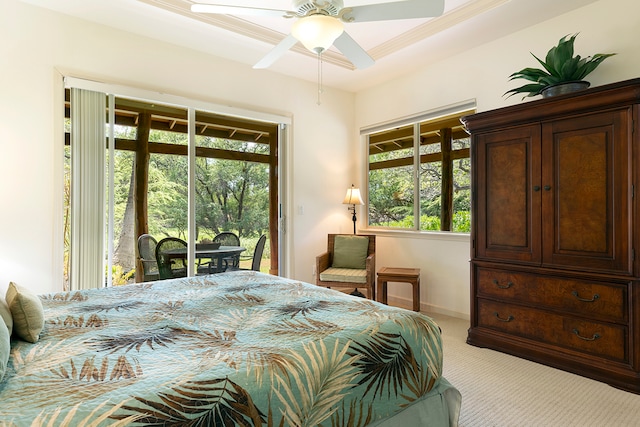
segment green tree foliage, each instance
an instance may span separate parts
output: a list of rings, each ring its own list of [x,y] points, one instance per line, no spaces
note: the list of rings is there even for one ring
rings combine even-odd
[[[269,165],[261,163],[218,159],[202,158],[197,160],[196,178],[197,210],[196,214],[198,227],[203,234],[215,235],[222,231],[236,230],[241,237],[258,237],[269,230]],[[259,154],[268,154],[268,146],[264,144],[211,138],[203,138],[198,141],[198,145],[217,149]]]
[[[390,168],[371,170],[369,174],[369,221],[371,225],[380,226],[388,226],[392,223],[404,222],[407,228],[413,228],[413,223],[405,223],[406,217],[413,215],[414,194],[413,189],[412,166],[401,166]],[[402,158],[412,155],[410,150],[404,149],[370,156],[371,163]]]
[[[151,234],[160,238],[170,236],[179,237],[186,240],[188,223],[188,165],[186,157],[174,155],[151,155],[149,169],[148,206],[148,216],[149,230]]]
[[[258,236],[268,230],[268,190],[268,165],[257,163],[210,159],[198,159],[196,173],[197,217],[196,221],[201,233],[215,235],[222,231],[235,230],[242,236]]]
[[[370,170],[369,175],[369,223],[374,226],[414,229],[413,194],[413,165],[388,168]],[[442,168],[441,162],[427,162],[420,165],[420,230],[440,231]],[[453,161],[453,232],[470,232],[470,158],[464,158]],[[413,156],[411,149],[377,154],[370,156],[370,163]],[[469,138],[453,141],[453,150],[461,149],[469,146]],[[440,149],[438,144],[434,144],[421,154],[437,153]]]
[[[197,157],[196,162],[196,220],[198,239],[210,238],[222,231],[236,231],[240,236],[256,237],[267,232],[269,228],[269,165],[261,163]],[[188,163],[185,156],[151,154],[150,159],[148,189],[148,218],[149,232],[158,238],[173,236],[187,239]],[[118,235],[125,209],[134,162],[133,153],[117,151],[115,155],[115,213],[116,235]],[[236,151],[268,154],[268,145],[210,138],[197,138],[197,146]],[[173,132],[152,131],[150,141],[186,145],[186,135]],[[118,137],[126,135],[125,129]]]

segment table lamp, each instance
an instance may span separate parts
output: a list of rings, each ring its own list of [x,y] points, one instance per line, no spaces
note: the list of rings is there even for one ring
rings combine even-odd
[[[353,230],[353,234],[356,234],[356,220],[357,222],[356,213],[356,205],[365,205],[361,197],[359,189],[352,184],[351,188],[348,189],[345,197],[342,203],[352,205],[347,208],[352,212]]]

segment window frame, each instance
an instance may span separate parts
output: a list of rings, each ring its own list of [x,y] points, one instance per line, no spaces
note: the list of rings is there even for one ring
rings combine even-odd
[[[420,126],[425,122],[434,122],[442,118],[455,115],[462,116],[475,113],[476,109],[476,99],[468,100],[382,123],[361,128],[360,133],[365,158],[364,163],[365,167],[363,171],[365,185],[364,194],[365,201],[364,210],[364,229],[380,233],[399,235],[425,235],[448,236],[458,236],[467,239],[471,232],[459,232],[444,230],[420,230],[420,216],[421,212],[420,203],[420,186],[421,148],[420,141],[421,133]],[[413,184],[413,211],[414,221],[412,228],[406,228],[372,225],[369,218],[370,206],[370,135],[401,127],[406,127],[411,124],[413,128],[413,163],[412,168]],[[453,156],[449,160],[451,164],[461,158]],[[441,162],[442,160],[442,146],[440,152]]]

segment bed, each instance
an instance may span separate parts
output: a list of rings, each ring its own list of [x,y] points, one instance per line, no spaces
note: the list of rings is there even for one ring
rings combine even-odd
[[[429,317],[298,281],[251,271],[235,272],[114,287],[40,295],[45,325],[34,344],[12,337],[8,363],[0,387],[0,426],[97,426],[120,425],[259,426],[456,426],[460,407],[460,393],[442,377],[442,345],[438,326]]]

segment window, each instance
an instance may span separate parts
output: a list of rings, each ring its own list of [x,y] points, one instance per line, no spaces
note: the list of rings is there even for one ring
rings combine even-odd
[[[461,117],[475,112],[467,106],[452,113],[450,107],[443,113],[436,112],[420,115],[415,120],[407,119],[396,125],[392,124],[361,132],[366,136],[368,154],[368,226],[419,231],[447,231],[465,233],[470,232],[470,138],[459,121]]]

